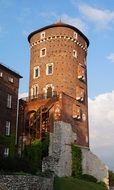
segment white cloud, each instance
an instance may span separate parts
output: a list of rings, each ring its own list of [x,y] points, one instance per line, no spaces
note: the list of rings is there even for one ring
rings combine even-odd
[[[111,62],[114,63],[114,53],[111,53],[108,57],[107,55],[107,59]]]
[[[114,21],[114,12],[113,12],[109,10],[105,10],[96,8],[86,4],[83,4],[79,6],[79,8],[80,12],[90,20],[96,23],[97,25],[97,27],[102,28],[110,28],[109,26],[110,22]]]
[[[22,93],[19,94],[19,99],[28,97],[28,92],[24,92]]]
[[[66,14],[62,14],[61,16],[61,20],[66,23],[74,26],[80,30],[84,32],[86,29],[85,23],[80,19],[79,18],[71,17],[70,16]]]
[[[114,148],[113,150],[114,144],[114,91],[112,91],[112,92],[104,94],[98,95],[100,96],[95,97],[95,99],[89,99],[89,117],[90,141],[90,146],[93,151],[97,154],[105,161],[109,164],[108,165],[114,169],[113,156],[114,158]]]
[[[42,12],[39,14],[37,15],[40,16],[48,20],[48,22],[52,22],[52,19],[55,20],[55,23],[59,22],[59,20],[60,20],[65,23],[68,24],[75,26],[77,28],[82,31],[85,31],[86,29],[85,23],[80,19],[75,17],[72,17],[67,14],[63,14],[59,15],[55,12],[49,12],[51,13],[47,12]]]

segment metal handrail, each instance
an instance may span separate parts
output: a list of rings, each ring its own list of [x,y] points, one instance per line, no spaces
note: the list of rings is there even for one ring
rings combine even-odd
[[[20,98],[23,100],[27,102],[32,101],[40,100],[45,99],[56,97],[57,97],[57,91],[53,91],[53,94],[47,97],[47,93],[44,93],[31,96]]]

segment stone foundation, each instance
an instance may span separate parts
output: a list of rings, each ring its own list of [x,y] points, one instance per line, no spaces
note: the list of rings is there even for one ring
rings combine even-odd
[[[70,124],[60,121],[54,123],[53,133],[51,134],[50,135],[49,155],[49,156],[44,159],[42,165],[42,171],[49,170],[53,171],[56,175],[60,177],[65,176],[71,176],[72,172],[72,162],[71,147],[71,143],[73,143],[76,138],[76,134],[72,132],[72,127]]]
[[[89,150],[85,148],[81,148],[82,152],[82,166],[83,174],[86,174],[94,176],[99,182],[102,181],[107,185],[108,188],[109,184],[109,178],[108,167],[94,154]]]
[[[53,184],[54,180],[52,176],[52,178],[41,177],[37,176],[29,176],[13,175],[0,175],[0,190],[53,190]]]
[[[70,124],[60,121],[54,123],[53,133],[50,134],[50,135],[49,156],[45,158],[44,159],[42,163],[42,171],[50,170],[54,172],[56,175],[60,177],[65,176],[71,176],[72,174],[72,160],[71,147],[71,143],[75,143],[73,142],[76,141],[76,134],[72,132],[72,127]],[[94,176],[98,181],[103,181],[107,186],[108,188],[109,182],[108,169],[106,165],[95,155],[89,150],[89,148],[80,147],[82,151],[82,166],[83,174],[86,174]]]

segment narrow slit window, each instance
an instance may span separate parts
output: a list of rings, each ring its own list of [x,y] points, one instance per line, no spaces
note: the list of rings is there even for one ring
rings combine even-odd
[[[34,67],[34,69],[33,78],[37,78],[40,77],[40,70],[39,65],[38,67]]]
[[[46,75],[52,75],[53,73],[53,63],[49,63],[51,64],[47,64],[46,67]]]
[[[5,132],[6,136],[8,136],[10,135],[10,121],[6,121],[6,134]]]
[[[0,72],[0,77],[3,77],[3,72]]]
[[[73,50],[73,57],[77,58],[77,51],[75,50]]]
[[[45,37],[45,32],[42,32],[41,35],[41,39],[44,39]]]
[[[77,32],[74,32],[74,37],[76,40],[78,36]]]
[[[8,94],[7,97],[7,107],[10,108],[11,108],[12,102],[12,95]]]
[[[9,148],[7,146],[4,150],[4,156],[7,157],[8,157],[9,153]]]
[[[42,48],[40,51],[40,57],[42,57],[46,56],[46,48]]]

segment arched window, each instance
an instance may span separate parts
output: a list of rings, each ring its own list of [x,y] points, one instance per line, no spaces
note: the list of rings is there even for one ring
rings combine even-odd
[[[46,85],[46,87],[44,89],[45,94],[45,98],[49,98],[53,97],[54,93],[54,86],[51,84],[50,84]]]
[[[31,91],[31,96],[32,100],[33,98],[37,98],[38,97],[39,89],[38,85],[36,84],[32,86]]]
[[[47,98],[51,98],[52,96],[52,87],[50,85],[47,89]]]

